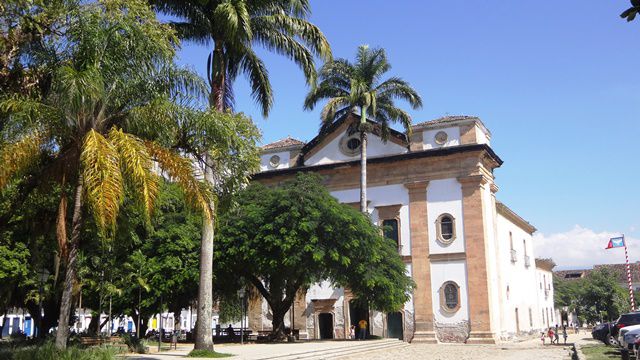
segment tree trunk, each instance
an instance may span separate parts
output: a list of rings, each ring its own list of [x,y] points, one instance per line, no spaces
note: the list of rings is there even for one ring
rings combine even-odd
[[[214,232],[213,223],[214,205],[211,203],[211,218],[203,218],[201,241],[200,266],[198,298],[195,343],[195,349],[202,349],[213,350],[212,315],[213,299],[212,286],[213,246]],[[212,181],[212,169],[208,155],[204,155],[205,162],[204,167],[205,181]]]
[[[367,136],[366,129],[362,128],[366,126],[366,107],[362,107],[361,110],[360,137],[361,145],[361,163],[360,186],[360,212],[367,214],[367,172],[366,168],[367,162],[367,156],[366,152],[367,146]]]
[[[285,338],[284,329],[285,331],[284,319],[286,312],[286,307],[284,311],[280,303],[279,306],[272,308],[273,317],[272,320],[272,331],[271,336],[273,340],[280,340]]]
[[[215,215],[215,209],[214,204],[211,204],[211,219],[203,218],[201,241],[200,266],[198,298],[197,307],[197,317],[195,329],[195,349],[202,349],[213,350],[213,335],[211,323],[212,319],[213,295],[212,287],[213,277],[212,271],[213,261],[214,221]],[[209,101],[211,107],[221,112],[224,111],[225,83],[226,68],[221,40],[215,42],[211,65],[211,72],[209,77],[211,89]],[[205,180],[213,184],[213,165],[209,156],[204,153],[204,174]]]
[[[80,175],[76,188],[74,208],[72,223],[72,231],[71,238],[67,247],[67,252],[65,278],[60,306],[60,312],[58,322],[58,327],[56,335],[55,344],[56,348],[62,350],[66,349],[69,332],[69,321],[72,304],[72,298],[73,284],[75,280],[76,274],[77,255],[80,238],[80,233],[82,222],[83,190],[83,179]]]

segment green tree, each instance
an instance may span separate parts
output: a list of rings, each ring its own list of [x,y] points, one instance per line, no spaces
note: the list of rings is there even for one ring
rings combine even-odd
[[[375,125],[380,127],[380,135],[385,142],[389,135],[389,129],[390,123],[399,122],[410,136],[411,126],[411,118],[409,114],[395,105],[395,100],[399,99],[407,101],[413,109],[421,108],[422,104],[421,96],[405,81],[397,77],[391,77],[382,81],[383,76],[391,69],[384,50],[379,48],[372,49],[365,45],[358,47],[355,64],[345,59],[339,59],[324,64],[320,72],[320,84],[312,89],[306,97],[304,105],[305,109],[313,109],[321,100],[328,99],[321,113],[322,126],[320,132],[324,131],[332,124],[345,115],[355,110],[360,112],[361,119],[356,129],[352,129],[360,133],[361,168],[360,191],[360,211],[365,213],[367,204],[366,195],[367,133],[373,129],[367,121],[368,117],[373,120]]]
[[[287,57],[295,62],[302,70],[309,84],[314,84],[316,76],[314,54],[326,60],[331,58],[330,46],[321,31],[307,20],[310,13],[309,0],[267,0],[261,1],[239,0],[235,1],[221,0],[209,0],[194,2],[187,2],[176,0],[150,0],[159,11],[180,18],[173,24],[182,39],[205,45],[212,45],[213,49],[207,59],[207,78],[209,86],[209,107],[221,112],[233,107],[233,95],[232,84],[239,74],[248,76],[253,97],[266,117],[273,103],[273,94],[266,67],[253,48],[260,46]],[[198,298],[198,320],[196,326],[196,349],[213,349],[212,332],[209,322],[213,306],[212,273],[214,227],[213,220],[205,219],[202,228],[200,278],[200,288]],[[198,153],[207,180],[211,181],[219,165],[205,153]],[[211,203],[212,214],[216,207]]]
[[[631,6],[631,7],[627,9],[620,14],[620,17],[627,20],[629,22],[634,20],[640,10],[640,0],[630,0]]]
[[[405,266],[397,252],[396,244],[382,236],[380,228],[371,223],[370,219],[349,206],[338,203],[321,184],[318,175],[301,174],[279,188],[270,188],[254,183],[239,195],[238,206],[220,217],[219,230],[215,251],[217,281],[223,292],[231,293],[248,281],[264,298],[273,312],[273,338],[281,338],[284,334],[284,317],[299,290],[308,288],[313,283],[327,279],[337,286],[348,287],[360,301],[367,303],[373,308],[384,311],[398,311],[408,299],[414,283],[406,274]]]
[[[96,3],[85,3],[69,12],[65,35],[58,43],[57,61],[52,66],[52,91],[41,99],[19,96],[6,97],[0,104],[2,110],[11,115],[5,124],[0,159],[5,166],[0,170],[0,188],[4,188],[12,178],[35,172],[45,176],[56,176],[63,188],[70,184],[74,187],[71,221],[71,235],[67,240],[67,199],[64,191],[60,199],[57,233],[61,257],[65,266],[65,272],[56,339],[56,348],[66,348],[74,284],[76,280],[76,264],[85,210],[89,210],[102,236],[111,236],[127,185],[136,189],[134,193],[146,213],[150,213],[157,195],[159,178],[154,172],[152,159],[175,181],[182,185],[192,203],[210,217],[208,203],[212,197],[207,186],[196,179],[190,160],[156,142],[143,139],[126,131],[132,123],[153,123],[157,117],[153,110],[164,104],[172,104],[175,110],[179,107],[175,94],[182,92],[197,93],[198,77],[173,66],[176,39],[172,30],[158,22],[150,8],[141,1],[106,0]]]
[[[618,283],[618,277],[616,273],[610,269],[604,267],[595,269],[589,273],[586,277],[580,280],[579,289],[579,300],[578,309],[580,313],[587,322],[593,323],[601,320],[601,316],[605,319],[616,319],[621,314],[630,311],[629,293]]]

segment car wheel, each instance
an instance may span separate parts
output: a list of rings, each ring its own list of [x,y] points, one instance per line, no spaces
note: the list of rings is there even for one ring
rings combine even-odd
[[[616,338],[613,336],[609,334],[605,339],[605,344],[609,345],[610,346],[618,346],[619,344]]]

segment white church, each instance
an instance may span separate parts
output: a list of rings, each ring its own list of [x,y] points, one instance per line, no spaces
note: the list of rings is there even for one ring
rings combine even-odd
[[[392,131],[388,142],[381,141],[376,128],[368,136],[368,210],[374,222],[392,229],[387,236],[397,241],[398,251],[417,286],[411,298],[398,313],[383,313],[353,306],[349,289],[333,288],[327,283],[316,284],[299,296],[286,318],[286,325],[299,332],[301,338],[316,339],[349,337],[349,328],[363,318],[368,319],[370,335],[402,339],[406,341],[488,343],[534,334],[561,322],[554,314],[552,275],[553,261],[535,258],[532,235],[537,229],[495,198],[498,191],[494,170],[503,163],[491,146],[491,134],[478,117],[448,116],[414,125],[410,139],[400,132]],[[359,207],[359,134],[349,135],[348,128],[359,117],[351,114],[344,117],[327,131],[306,143],[289,137],[264,146],[261,155],[261,171],[253,179],[266,184],[277,184],[293,177],[299,171],[319,173],[332,194],[341,202]],[[251,303],[249,311],[249,327],[256,332],[270,330],[271,323],[268,305],[259,301]]]

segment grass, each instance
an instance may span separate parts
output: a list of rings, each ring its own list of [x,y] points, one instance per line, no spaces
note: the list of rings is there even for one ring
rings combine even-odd
[[[53,342],[49,341],[39,345],[34,345],[11,349],[3,354],[3,359],[20,360],[116,360],[117,349],[106,347],[93,347],[84,349],[72,346],[63,351],[57,350]]]
[[[620,359],[620,351],[615,348],[603,344],[599,345],[589,345],[581,347],[581,351],[585,356],[587,360],[601,360]]]
[[[201,358],[222,358],[234,356],[231,354],[223,353],[219,353],[214,351],[203,349],[193,349],[188,355],[188,357]]]

